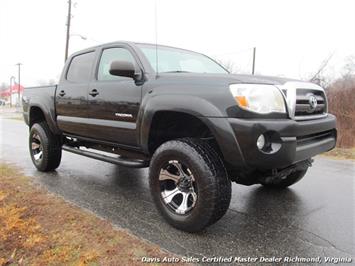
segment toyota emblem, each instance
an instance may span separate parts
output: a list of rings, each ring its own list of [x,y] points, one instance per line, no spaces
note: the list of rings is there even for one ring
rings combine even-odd
[[[312,95],[309,96],[309,103],[311,111],[314,111],[316,109],[317,105],[317,100],[316,96],[312,94]]]

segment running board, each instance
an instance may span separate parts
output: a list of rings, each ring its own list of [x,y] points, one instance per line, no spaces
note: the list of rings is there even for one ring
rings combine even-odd
[[[66,151],[91,158],[103,161],[114,164],[132,168],[142,168],[149,167],[149,161],[140,160],[128,159],[116,158],[93,152],[81,150],[78,148],[72,147],[67,145],[63,145],[62,149]]]

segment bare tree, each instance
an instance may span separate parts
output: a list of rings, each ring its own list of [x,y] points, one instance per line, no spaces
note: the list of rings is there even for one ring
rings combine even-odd
[[[352,56],[348,56],[345,60],[345,64],[343,68],[343,72],[342,74],[344,78],[353,76],[355,73],[355,55],[350,55]]]
[[[337,146],[344,148],[350,148],[355,147],[355,127],[352,126],[355,124],[355,104],[354,106],[355,98],[355,57],[350,55],[347,59],[343,67],[342,76],[334,80],[330,83],[327,91],[328,103],[329,112],[337,116],[337,127],[338,135]]]
[[[324,75],[324,71],[327,67],[334,54],[335,53],[331,53],[325,60],[323,60],[321,64],[315,73],[309,79],[309,81],[317,84],[323,87],[327,87],[329,85],[330,81],[329,77],[326,77],[326,75]]]
[[[236,73],[240,73],[239,69],[236,65],[235,62],[232,61],[227,59],[224,60],[216,59],[216,61],[229,71],[229,72],[234,74]]]

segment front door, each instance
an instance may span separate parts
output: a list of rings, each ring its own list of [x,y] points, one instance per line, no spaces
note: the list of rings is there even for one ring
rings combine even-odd
[[[88,93],[88,134],[93,138],[100,140],[107,141],[130,146],[138,146],[138,137],[136,127],[137,117],[141,100],[141,85],[139,85],[131,78],[114,76],[109,73],[109,69],[112,61],[130,61],[139,69],[137,62],[133,54],[128,47],[116,47],[106,48],[102,50],[101,55],[98,60],[98,66],[96,71],[95,80],[90,83]]]

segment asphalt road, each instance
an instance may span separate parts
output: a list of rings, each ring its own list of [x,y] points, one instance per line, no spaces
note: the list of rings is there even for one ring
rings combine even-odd
[[[0,161],[14,164],[22,168],[27,175],[33,176],[33,180],[50,191],[83,208],[87,209],[108,220],[116,226],[127,229],[135,235],[160,245],[164,249],[183,256],[225,256],[258,257],[262,256],[335,257],[351,257],[355,260],[355,181],[355,162],[335,160],[322,157],[317,157],[313,166],[302,181],[284,191],[271,191],[257,185],[249,187],[233,184],[233,193],[231,205],[227,213],[219,222],[198,234],[190,234],[179,231],[166,224],[155,209],[150,196],[147,179],[148,169],[129,169],[64,152],[61,165],[56,172],[44,174],[36,171],[29,156],[27,143],[28,129],[22,121],[0,118]]]

